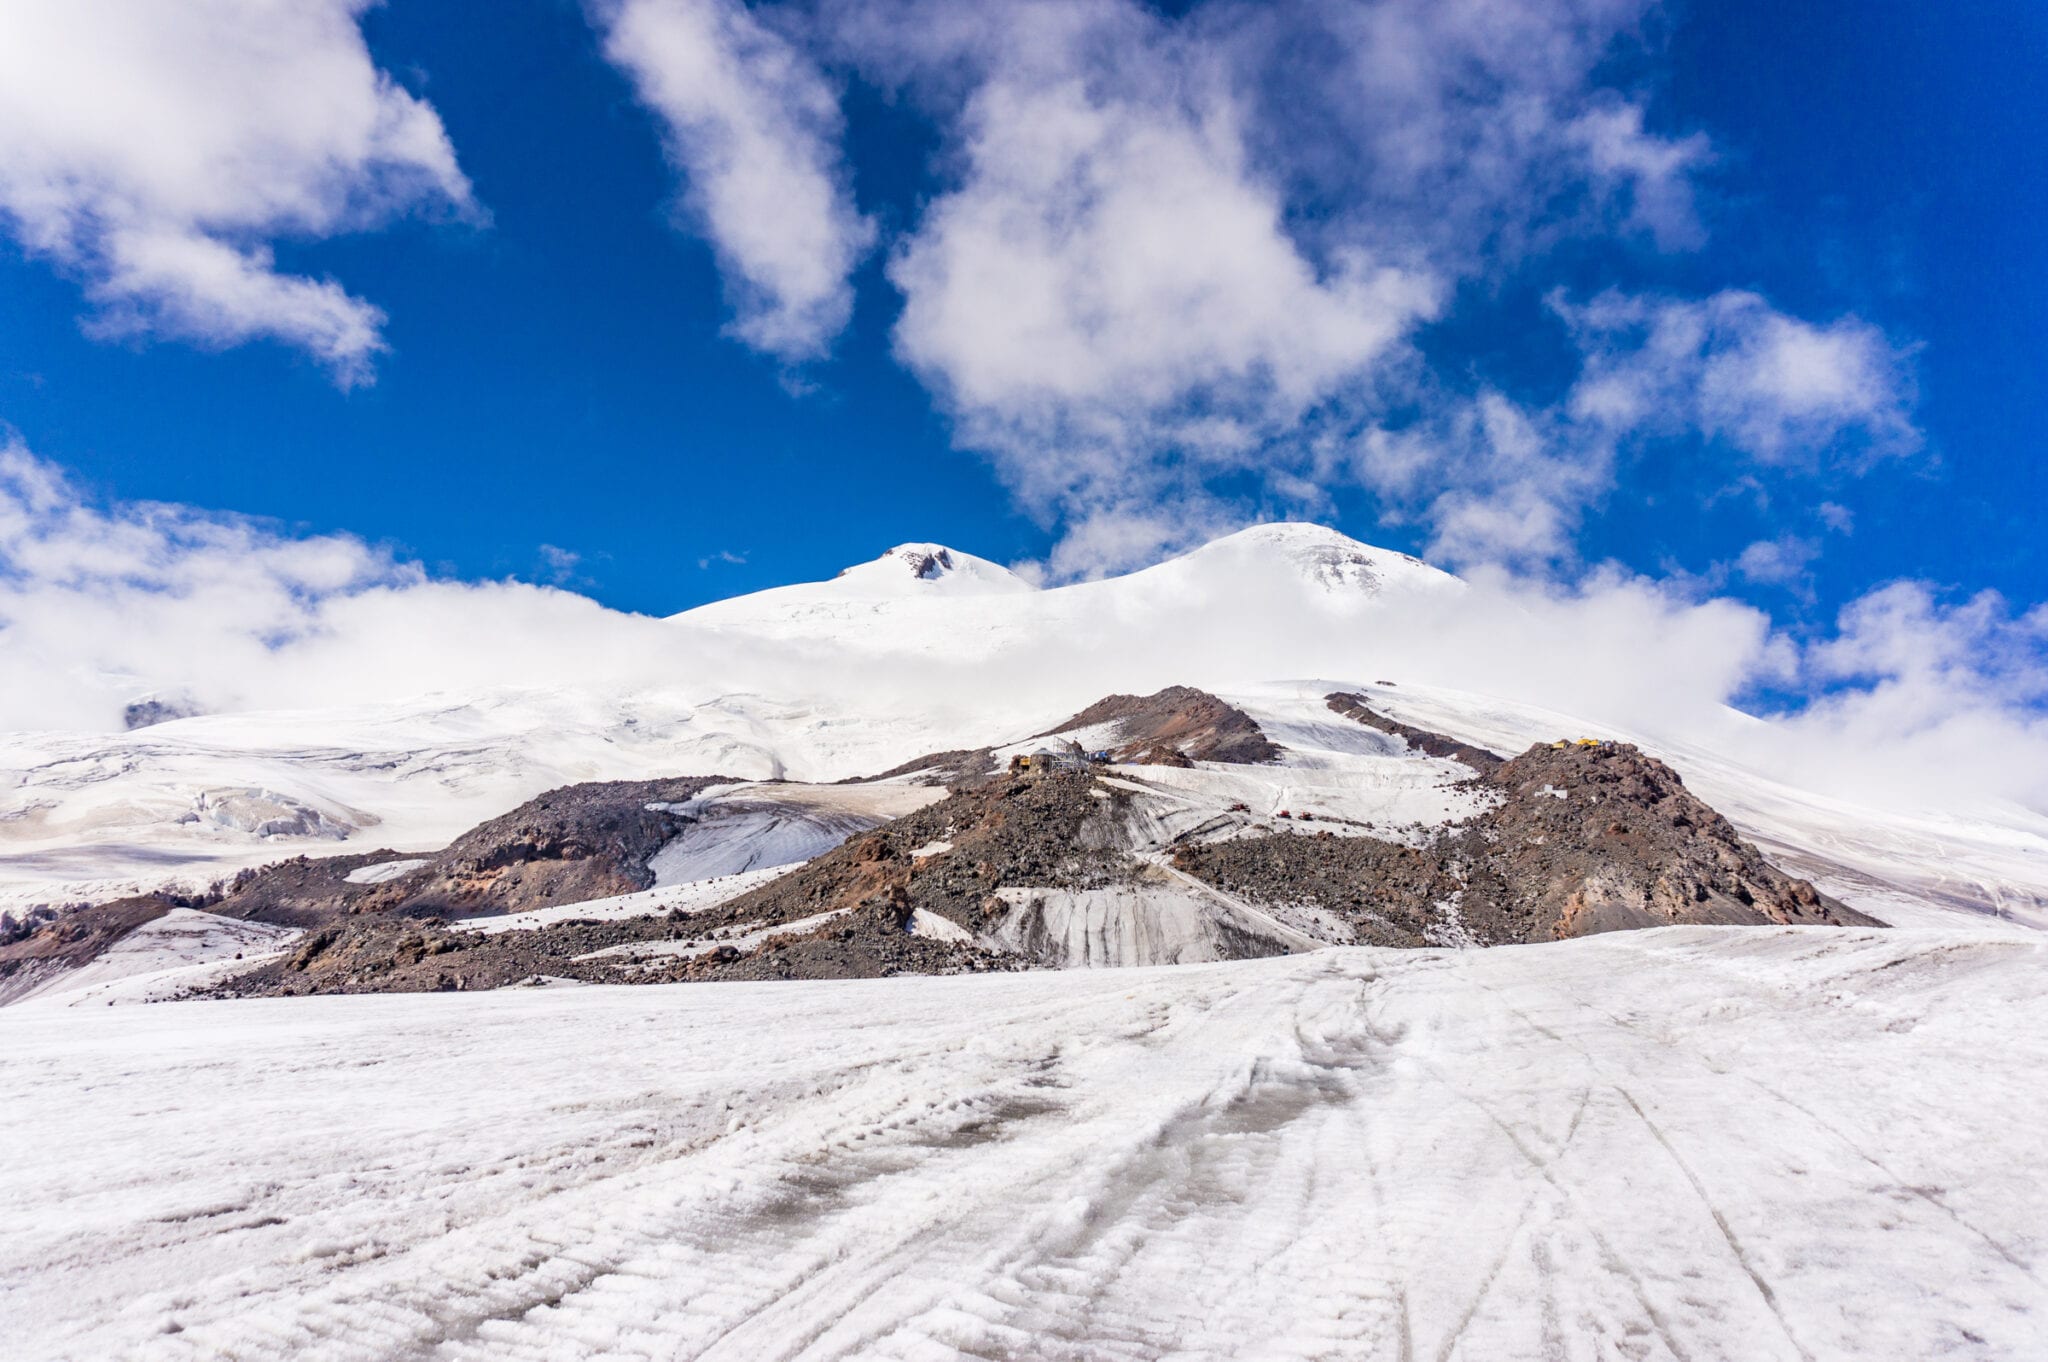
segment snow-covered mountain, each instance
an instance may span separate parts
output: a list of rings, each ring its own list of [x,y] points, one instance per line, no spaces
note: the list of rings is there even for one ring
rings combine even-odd
[[[1332,690],[1368,688],[1384,713],[1505,750],[1583,732],[1634,740],[1670,759],[1708,801],[1826,890],[1892,921],[1931,921],[1952,910],[2038,924],[2048,921],[2048,819],[2011,806],[1951,807],[1843,798],[1757,760],[1771,745],[1755,719],[1718,711],[1680,732],[1602,710],[1565,707],[1512,635],[1546,626],[1482,613],[1459,578],[1314,525],[1258,526],[1127,576],[1044,589],[996,564],[941,544],[904,544],[823,582],[783,587],[708,605],[662,621],[649,651],[641,618],[617,616],[638,660],[613,680],[508,674],[501,685],[338,709],[270,709],[180,717],[129,732],[0,734],[0,906],[95,899],[175,883],[190,887],[292,854],[431,849],[544,789],[577,781],[717,773],[751,779],[837,780],[885,771],[921,753],[1013,743],[1106,694],[1192,683],[1224,695],[1261,720],[1285,728]]]
[[[1773,726],[1729,711],[1680,727],[1560,706],[1511,644],[1526,623],[1472,614],[1479,587],[1311,526],[1256,529],[1130,577],[1048,589],[941,545],[905,545],[830,581],[763,592],[628,629],[657,654],[611,681],[547,676],[343,709],[216,711],[119,733],[16,733],[1,739],[0,871],[12,904],[93,899],[288,858],[201,912],[130,898],[59,917],[0,990],[0,1199],[16,1211],[0,1251],[10,1342],[31,1357],[1246,1357],[2037,1358],[2047,1202],[2028,1162],[2048,1108],[2041,939],[2048,908],[2048,826],[2015,806],[1845,798],[1760,761]],[[1500,634],[1498,666],[1462,673],[1412,643],[1426,631]],[[1720,922],[1472,950],[1611,926],[1650,900]],[[1011,756],[1044,756],[1049,773],[1004,775]],[[1853,912],[1943,930],[1872,931]],[[675,989],[585,986],[716,978]],[[226,986],[243,1001],[177,1001]]]

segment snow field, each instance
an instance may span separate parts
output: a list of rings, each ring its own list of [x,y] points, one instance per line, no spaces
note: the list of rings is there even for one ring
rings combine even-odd
[[[2037,942],[1972,934],[1680,928],[1480,952],[1342,950],[1215,966],[855,982],[290,999],[0,1015],[0,1205],[0,1305],[17,1355],[42,1358],[1034,1358],[1848,1359],[1927,1357],[2036,1359],[2048,1351],[2048,1195],[2032,1168],[2048,1105],[2048,959]]]

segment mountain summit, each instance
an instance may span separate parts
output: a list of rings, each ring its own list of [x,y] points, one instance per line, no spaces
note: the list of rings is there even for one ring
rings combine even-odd
[[[841,594],[888,597],[920,595],[932,592],[954,595],[1004,594],[1030,591],[1036,589],[1021,576],[993,562],[937,543],[904,543],[891,548],[873,560],[844,569],[830,583],[818,584]]]

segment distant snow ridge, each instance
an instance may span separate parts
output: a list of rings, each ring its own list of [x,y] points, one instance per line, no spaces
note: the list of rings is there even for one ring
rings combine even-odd
[[[809,588],[840,596],[921,597],[936,593],[948,595],[1015,594],[1034,591],[1032,584],[1000,564],[935,543],[925,542],[896,545],[871,561],[846,568],[830,581]],[[784,590],[801,591],[807,588],[797,587]]]

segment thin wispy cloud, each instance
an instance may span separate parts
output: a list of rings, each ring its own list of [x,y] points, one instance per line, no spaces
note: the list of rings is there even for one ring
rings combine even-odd
[[[660,119],[669,156],[680,175],[684,218],[710,242],[717,255],[734,315],[730,330],[744,343],[790,364],[821,358],[848,323],[854,302],[849,275],[875,239],[875,228],[853,207],[839,148],[842,121],[836,92],[810,56],[736,0],[590,0],[590,13],[603,33],[605,54],[631,77],[641,98]]]

